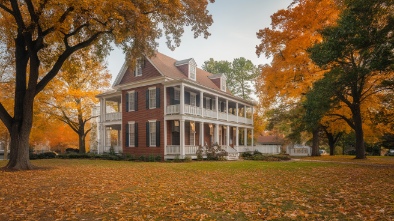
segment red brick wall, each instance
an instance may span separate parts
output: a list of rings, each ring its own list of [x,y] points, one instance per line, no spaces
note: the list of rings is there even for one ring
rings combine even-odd
[[[163,85],[157,84],[158,85],[153,85],[136,88],[128,90],[122,91],[122,118],[123,154],[130,154],[139,156],[142,155],[146,156],[149,155],[157,155],[164,156],[164,103],[164,96]],[[160,147],[147,147],[146,142],[146,123],[150,120],[155,120],[160,121]],[[129,121],[133,121],[138,123],[138,147],[126,147],[126,133],[125,126]],[[160,88],[160,107],[153,109],[146,109],[146,92],[149,87],[155,87],[153,86]],[[136,111],[126,112],[126,95],[127,91],[131,91],[133,90],[138,93],[138,110]]]
[[[125,84],[142,80],[149,79],[149,78],[161,76],[161,75],[153,65],[145,58],[145,66],[143,66],[142,71],[142,76],[134,76],[134,72],[135,68],[128,68],[125,73],[121,81],[120,80],[120,84]]]

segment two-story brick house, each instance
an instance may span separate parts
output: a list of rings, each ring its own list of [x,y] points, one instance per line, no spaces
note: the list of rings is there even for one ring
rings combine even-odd
[[[156,56],[149,58],[145,57],[138,60],[134,68],[124,64],[118,75],[111,90],[97,96],[100,100],[99,136],[98,147],[98,153],[109,152],[111,145],[117,153],[136,155],[159,155],[166,159],[183,158],[188,155],[195,159],[198,147],[217,143],[223,147],[230,153],[237,153],[250,150],[253,145],[253,103],[249,101],[233,96],[226,87],[226,77],[222,75],[214,75],[198,68],[193,58],[179,61],[157,52]]]

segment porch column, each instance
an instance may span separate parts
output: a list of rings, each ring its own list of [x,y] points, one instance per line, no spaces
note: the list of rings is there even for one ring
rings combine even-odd
[[[228,111],[229,113],[228,103],[229,103],[227,99],[226,100],[226,111],[225,109],[226,113],[226,119],[228,122],[228,113],[229,115]]]
[[[180,121],[180,158],[183,159],[185,155],[185,121],[186,120],[182,119]]]
[[[251,145],[254,152],[254,145],[253,147],[254,143],[254,131],[252,127],[251,132]]]
[[[202,146],[204,146],[204,122],[200,122],[200,129],[199,134],[200,132],[199,140],[199,144]]]
[[[184,99],[184,86],[181,82],[180,89],[180,114],[183,115],[184,113],[184,102],[185,104]]]
[[[218,100],[218,96],[215,96],[215,101],[216,115],[216,119],[218,119],[219,113]]]
[[[163,92],[164,96],[164,100],[163,98],[164,106],[163,104],[164,108],[164,115],[168,114],[166,113],[167,111],[166,112],[167,107],[167,103],[166,92],[167,88],[168,87],[164,86],[164,94]]]
[[[238,119],[238,111],[239,113],[238,108],[238,101],[236,104],[236,114],[235,112],[236,116],[236,122],[238,123],[239,122]]]
[[[239,145],[239,129],[237,125],[236,128],[236,140],[235,143],[236,149],[239,153],[238,147]]]
[[[100,118],[100,122],[105,122],[106,120],[106,102],[105,98],[101,98],[100,101],[100,113],[101,117]]]
[[[254,112],[254,109],[252,105],[251,109],[251,113],[252,117],[251,115],[252,123],[253,126],[254,113],[253,115]],[[252,133],[253,133],[253,132],[252,131]]]
[[[163,125],[164,129],[164,134],[163,132],[164,136],[164,156],[167,155],[167,151],[166,153],[167,147],[167,120],[164,120],[164,127]],[[164,99],[164,103],[166,103],[165,101]]]
[[[203,105],[204,107],[203,103],[204,105],[203,100],[204,102],[203,95],[204,94],[201,90],[200,92],[200,102],[201,116],[204,117],[204,112]]]
[[[247,128],[244,128],[244,146],[247,147]]]
[[[230,127],[228,124],[226,127],[226,146],[229,146],[230,144]]]
[[[215,124],[214,133],[214,143],[215,143],[219,144],[219,124]]]

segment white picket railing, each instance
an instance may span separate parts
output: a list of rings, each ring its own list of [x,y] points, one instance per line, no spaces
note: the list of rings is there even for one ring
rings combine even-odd
[[[122,118],[122,113],[120,112],[112,112],[114,113],[109,113],[105,114],[105,120],[108,121],[114,121],[121,120]]]
[[[166,107],[166,113],[169,114],[179,114],[180,112],[180,105],[178,104],[176,105],[170,105]]]
[[[180,154],[180,146],[178,145],[167,145],[166,148],[166,153],[169,154]]]
[[[226,120],[227,120],[227,114],[224,112],[219,112],[219,116],[218,114],[219,118],[219,119]]]
[[[232,114],[228,114],[228,120],[230,121],[237,122],[237,116]]]
[[[217,115],[215,110],[205,109],[204,110],[204,117],[213,118],[215,118],[216,120]]]
[[[200,146],[192,145],[185,145],[185,154],[193,154],[195,155],[199,147]]]
[[[201,108],[196,106],[193,106],[185,104],[184,107],[184,113],[187,114],[199,116],[201,116]]]

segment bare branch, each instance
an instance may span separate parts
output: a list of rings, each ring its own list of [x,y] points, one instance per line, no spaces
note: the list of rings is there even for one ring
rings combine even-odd
[[[0,119],[4,124],[7,128],[10,133],[12,125],[12,120],[13,120],[12,118],[4,107],[2,103],[0,101]]]

